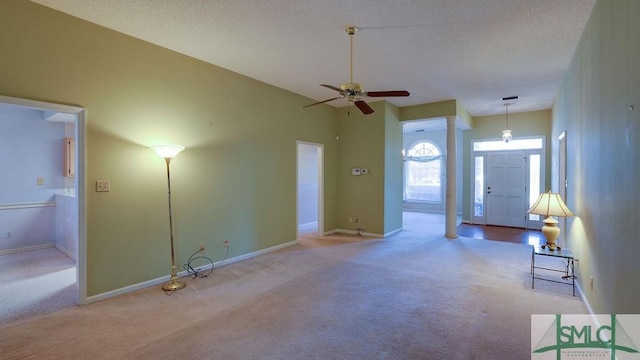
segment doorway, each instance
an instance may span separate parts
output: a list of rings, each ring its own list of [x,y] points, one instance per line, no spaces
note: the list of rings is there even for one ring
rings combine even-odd
[[[75,141],[73,152],[75,156],[74,163],[75,177],[64,182],[70,181],[75,191],[71,201],[74,203],[76,211],[72,213],[76,224],[73,227],[77,235],[76,245],[75,272],[75,281],[74,290],[76,293],[74,302],[78,304],[86,304],[87,300],[86,283],[86,235],[85,231],[86,227],[85,205],[85,175],[84,171],[85,153],[85,109],[80,107],[45,102],[4,96],[0,96],[0,104],[15,107],[40,111],[44,114],[59,114],[69,116],[73,125],[71,134],[65,134],[65,136],[74,137]],[[60,149],[63,145],[62,137],[59,141]],[[65,185],[65,189],[70,187]],[[40,178],[37,183],[40,184]],[[58,169],[62,172],[62,168]]]
[[[297,230],[298,234],[315,234],[320,235],[324,234],[323,215],[323,145],[309,142],[297,141]]]
[[[539,195],[545,182],[545,162],[544,137],[534,137],[535,138],[514,139],[508,143],[499,140],[473,141],[472,150],[471,172],[473,176],[471,183],[471,193],[473,197],[471,212],[471,223],[475,224],[525,228],[538,228],[542,226],[540,216],[528,214],[527,210]]]

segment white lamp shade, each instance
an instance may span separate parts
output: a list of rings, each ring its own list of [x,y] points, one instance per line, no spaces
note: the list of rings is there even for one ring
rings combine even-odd
[[[534,214],[547,216],[553,216],[568,217],[575,216],[573,212],[567,207],[558,193],[552,193],[549,191],[541,194],[537,200],[533,205],[528,211],[529,213]]]
[[[173,158],[184,149],[184,146],[169,144],[165,144],[161,145],[154,145],[149,147],[156,152],[160,157],[167,159],[167,158],[171,159]]]

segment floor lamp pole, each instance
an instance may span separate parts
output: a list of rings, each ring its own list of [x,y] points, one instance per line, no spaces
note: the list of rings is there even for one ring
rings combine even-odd
[[[171,256],[172,265],[171,272],[170,281],[162,285],[163,290],[168,291],[174,291],[179,290],[185,287],[187,285],[185,283],[178,280],[176,272],[175,256],[173,235],[172,218],[171,190],[170,169],[170,164],[171,158],[169,157],[165,157],[167,173],[168,193],[169,220],[170,234]]]

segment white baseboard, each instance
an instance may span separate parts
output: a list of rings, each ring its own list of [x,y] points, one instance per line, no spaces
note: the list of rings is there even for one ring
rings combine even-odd
[[[37,250],[56,247],[55,246],[52,242],[51,244],[44,244],[25,247],[12,249],[2,250],[0,252],[0,256],[5,255],[23,252]]]
[[[579,282],[578,284],[577,280],[575,285],[579,296],[583,302],[586,306],[588,310],[589,314],[594,314],[593,310],[590,304],[581,288]]]
[[[366,232],[361,232],[357,230],[336,229],[325,232],[324,235],[341,234],[357,235],[376,238],[386,238],[396,234],[402,231],[402,227],[392,231],[383,235],[383,234],[372,233]]]
[[[131,285],[96,295],[91,296],[86,298],[86,304],[104,300],[136,291],[149,287],[159,285],[170,280],[170,274],[162,277]],[[298,244],[298,240],[295,240],[268,248],[235,257],[204,266],[197,268],[201,271],[204,271],[219,266],[223,263],[227,265],[254,257],[284,248]],[[188,276],[187,271],[182,271],[177,274],[179,278]]]
[[[324,235],[341,234],[357,235],[376,238],[384,238],[385,236],[381,234],[372,233],[366,232],[361,232],[357,230],[335,229],[324,233]]]
[[[73,255],[70,251],[58,245],[54,245],[57,250],[61,252],[74,261],[78,262],[77,261],[77,260],[74,253]]]
[[[403,231],[403,228],[399,228],[397,229],[392,231],[385,234],[384,235],[385,238],[387,238],[400,232]]]
[[[301,223],[298,227],[298,232],[308,232],[312,231],[317,230],[318,226],[318,222],[316,221],[314,222],[313,222],[302,224]]]

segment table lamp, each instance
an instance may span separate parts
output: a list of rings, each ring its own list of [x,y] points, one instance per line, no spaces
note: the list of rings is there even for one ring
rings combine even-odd
[[[566,205],[558,193],[554,193],[550,192],[542,193],[533,205],[528,211],[528,213],[541,215],[546,217],[543,222],[542,232],[546,239],[546,244],[542,246],[543,250],[546,247],[553,251],[561,248],[557,246],[556,241],[560,233],[560,228],[557,226],[558,222],[553,216],[566,217],[574,216],[574,214]]]

